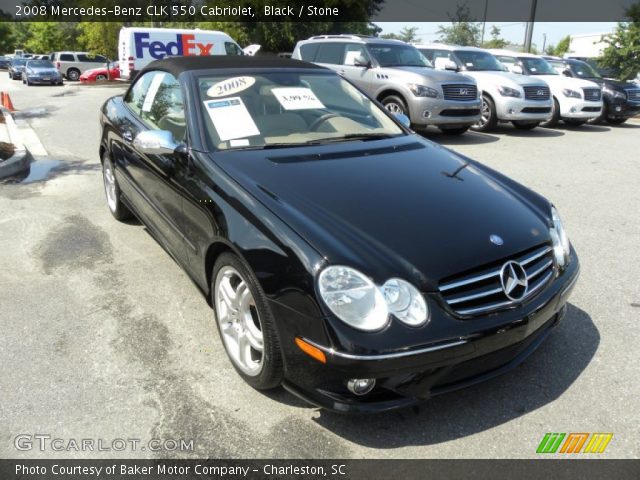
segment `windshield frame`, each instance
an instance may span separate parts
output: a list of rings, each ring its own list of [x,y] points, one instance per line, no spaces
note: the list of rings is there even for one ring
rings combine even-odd
[[[472,72],[484,72],[488,71],[492,72],[496,71],[501,72],[505,72],[505,70],[502,66],[501,62],[492,54],[490,52],[473,50],[461,48],[460,49],[452,50],[453,55],[456,57],[458,65],[461,66],[461,70]],[[495,60],[496,66],[498,68],[488,69],[482,69],[474,68],[470,69],[467,64],[460,55],[460,53],[465,53],[485,55],[491,57]]]
[[[519,62],[521,63],[526,74],[531,76],[552,75],[560,75],[551,64],[545,59],[537,57],[518,57]],[[531,68],[530,68],[528,63],[529,61],[536,62],[542,62],[548,67],[548,71],[541,73],[532,72]]]
[[[383,68],[412,67],[427,68],[434,69],[433,65],[420,50],[413,45],[407,44],[386,43],[382,42],[378,43],[372,42],[366,44],[366,48],[371,59],[375,62],[378,67]],[[425,65],[405,64],[395,64],[383,65],[374,53],[372,48],[383,48],[392,47],[390,48],[412,49],[416,50],[419,55],[426,63]]]
[[[380,107],[377,102],[350,81],[329,69],[289,68],[273,68],[235,69],[217,69],[195,70],[183,73],[178,78],[185,100],[185,113],[187,120],[187,141],[190,145],[192,141],[201,146],[206,153],[229,153],[261,149],[256,147],[245,148],[241,147],[221,149],[216,146],[208,131],[206,123],[206,112],[203,105],[203,99],[199,93],[199,82],[203,77],[220,76],[230,76],[228,77],[277,73],[286,73],[316,75],[324,75],[330,77],[335,77],[347,83],[371,101],[373,106],[395,124],[401,130],[398,134],[388,138],[397,138],[411,135],[413,131],[401,124],[395,116],[385,109]],[[357,141],[345,138],[342,142],[334,141],[323,144],[314,144],[294,143],[277,146],[282,149],[297,148],[330,147],[334,145]],[[194,105],[193,109],[189,109],[189,104]]]

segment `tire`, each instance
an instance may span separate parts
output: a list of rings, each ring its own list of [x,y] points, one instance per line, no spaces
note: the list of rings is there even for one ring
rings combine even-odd
[[[537,127],[540,123],[540,122],[517,121],[516,121],[511,121],[514,126],[514,127],[520,130],[531,130]]]
[[[105,75],[100,74],[96,76],[96,81],[105,81],[107,80],[107,76]]]
[[[578,127],[581,126],[586,123],[586,120],[568,119],[564,119],[565,124],[569,125],[570,126]]]
[[[78,80],[80,76],[80,71],[74,68],[72,68],[67,70],[66,74],[67,78],[71,81],[78,81]]]
[[[11,72],[9,72],[8,75],[10,80],[13,80],[13,76]]]
[[[624,123],[629,119],[625,118],[607,118],[607,122],[613,125],[619,125]]]
[[[463,127],[453,127],[455,128],[439,127],[439,128],[443,134],[448,135],[460,135],[466,132],[470,127],[471,126],[465,126]]]
[[[212,276],[211,297],[216,325],[228,357],[238,374],[255,389],[264,390],[276,388],[282,383],[284,372],[281,348],[275,329],[275,323],[264,294],[253,273],[238,256],[229,252],[220,254],[214,265]],[[253,346],[262,347],[261,352]],[[239,346],[241,342],[245,345],[244,349]],[[242,360],[243,356],[249,360]],[[245,352],[242,356],[241,351]]]
[[[394,95],[388,95],[382,99],[381,103],[389,112],[394,113],[402,113],[408,117],[409,115],[408,109],[404,100],[400,96]]]
[[[587,123],[592,124],[598,124],[605,123],[607,120],[608,111],[609,109],[606,103],[605,102],[599,116],[588,120]]]
[[[483,132],[491,131],[496,127],[498,120],[494,101],[487,95],[483,95],[482,98],[481,113],[481,117],[480,121],[472,126],[471,128],[476,131]]]
[[[560,120],[560,109],[559,104],[555,96],[553,99],[552,116],[549,120],[540,124],[542,126],[548,128],[552,128],[557,126]]]
[[[117,221],[123,221],[132,217],[132,213],[124,203],[122,202],[121,193],[115,177],[113,164],[108,153],[106,152],[102,156],[103,178],[103,182],[108,206],[111,213]]]

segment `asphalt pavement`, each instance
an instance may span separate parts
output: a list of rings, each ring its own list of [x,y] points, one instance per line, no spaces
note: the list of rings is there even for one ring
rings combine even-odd
[[[315,458],[532,458],[545,432],[612,432],[614,436],[603,456],[609,458],[638,458],[640,451],[638,376],[640,305],[640,155],[640,124],[519,131],[506,125],[494,133],[449,137],[433,132],[429,137],[507,174],[551,199],[559,210],[582,263],[582,273],[565,319],[536,353],[514,371],[483,384],[433,399],[418,408],[374,416],[346,417],[313,408],[282,390],[262,394],[247,386],[234,371],[223,350],[208,304],[187,276],[137,222],[119,223],[112,218],[105,203],[98,154],[98,109],[107,97],[123,92],[123,86],[102,86],[26,87],[0,73],[0,90],[10,92],[25,142],[36,158],[31,175],[18,182],[0,186],[0,458],[164,457]],[[138,450],[77,451],[70,440],[93,439],[113,448],[115,439],[140,439]],[[60,439],[58,452],[49,444],[16,447],[16,436],[36,434]],[[193,449],[149,449],[148,440],[193,440]]]

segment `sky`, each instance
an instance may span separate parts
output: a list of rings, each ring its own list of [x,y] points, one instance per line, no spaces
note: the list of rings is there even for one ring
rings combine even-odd
[[[617,22],[536,22],[534,26],[532,42],[538,49],[542,49],[546,33],[546,45],[555,44],[567,35],[611,32],[616,28]],[[418,28],[417,35],[424,42],[430,42],[438,39],[437,29],[439,25],[448,26],[447,22],[423,22],[419,23],[403,22],[374,22],[383,29],[382,33],[398,33],[405,26]],[[501,37],[510,42],[524,44],[526,22],[487,22],[485,29],[485,40],[489,39],[492,26],[496,25],[501,31]]]

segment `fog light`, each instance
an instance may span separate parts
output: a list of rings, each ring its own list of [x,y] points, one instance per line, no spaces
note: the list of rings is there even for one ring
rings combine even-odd
[[[571,107],[570,112],[574,113],[578,110],[577,109],[576,107]]]
[[[356,395],[361,396],[368,394],[375,387],[376,381],[375,379],[350,379],[347,383],[347,387],[349,391]]]
[[[615,109],[616,112],[620,112],[622,110],[621,106],[616,106]]]
[[[510,108],[508,111],[508,114],[514,114],[515,112],[515,110]]]
[[[423,112],[423,118],[429,118],[431,115],[430,111],[427,110]]]

